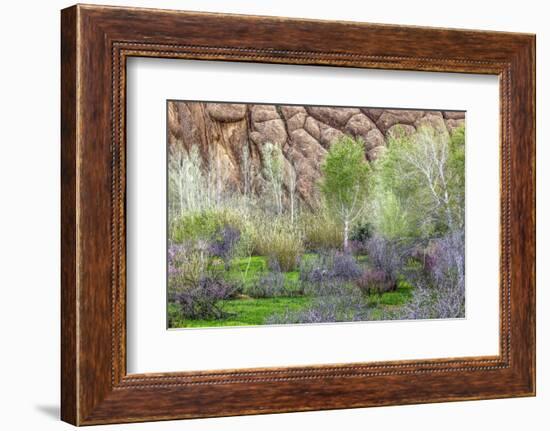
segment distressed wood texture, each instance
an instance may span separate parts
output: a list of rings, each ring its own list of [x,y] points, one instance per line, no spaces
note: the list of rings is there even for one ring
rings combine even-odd
[[[306,20],[77,5],[62,11],[61,45],[62,49],[62,328],[62,419],[76,425],[358,407],[535,395],[535,39],[534,35]],[[125,66],[128,56],[140,56],[210,60],[344,66],[350,67],[495,74],[500,77],[501,135],[501,219],[494,222],[501,225],[500,348],[499,356],[282,368],[127,375],[125,343]]]

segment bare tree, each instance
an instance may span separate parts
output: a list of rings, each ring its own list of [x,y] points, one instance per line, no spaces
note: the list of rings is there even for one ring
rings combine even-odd
[[[283,211],[283,173],[284,163],[282,152],[278,146],[269,142],[265,142],[261,148],[263,163],[263,172],[264,176],[268,182],[270,187],[277,214],[281,214]]]
[[[250,154],[247,141],[245,142],[242,148],[241,161],[242,161],[241,165],[243,181],[243,194],[246,202],[249,198],[252,190],[252,176],[253,174],[252,169],[252,165],[250,159]]]
[[[177,215],[181,215],[188,210],[198,210],[202,205],[202,190],[204,186],[204,180],[201,169],[201,159],[197,145],[192,146],[188,154],[180,143],[170,148],[168,171],[169,195],[169,201],[171,205],[172,216]]]
[[[291,223],[294,223],[296,217],[295,216],[296,209],[295,208],[296,204],[295,202],[295,198],[297,183],[297,177],[295,169],[291,166],[288,172],[288,179],[289,201]]]
[[[403,159],[407,163],[415,170],[419,173],[429,194],[435,209],[443,208],[449,230],[453,230],[455,223],[452,210],[451,199],[451,193],[448,186],[448,174],[447,165],[449,157],[449,140],[448,135],[432,128],[422,127],[414,135],[411,150],[403,152]]]
[[[225,185],[227,184],[228,175],[227,171],[223,168],[222,157],[220,150],[220,146],[210,146],[208,153],[208,169],[206,174],[207,178],[205,189],[205,202],[206,206],[220,206],[224,198]]]

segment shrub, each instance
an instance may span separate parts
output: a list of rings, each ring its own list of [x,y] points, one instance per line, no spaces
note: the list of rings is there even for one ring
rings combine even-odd
[[[337,252],[334,256],[333,262],[332,277],[338,278],[344,280],[352,280],[358,278],[362,273],[361,269],[357,263],[354,257],[349,253]]]
[[[353,255],[364,255],[368,254],[368,249],[367,245],[368,241],[373,235],[373,228],[371,224],[366,222],[364,222],[356,225],[352,230],[350,237],[349,245],[349,249]]]
[[[220,278],[210,277],[204,277],[199,280],[198,285],[183,290],[175,295],[175,302],[179,305],[182,316],[189,319],[221,319],[227,315],[223,309],[223,301],[232,297],[234,293],[234,287]]]
[[[281,268],[278,260],[273,256],[269,256],[267,260],[267,266],[271,271],[278,272],[278,273],[281,272]]]
[[[432,275],[435,282],[439,285],[444,285],[451,284],[459,286],[464,286],[464,269],[465,265],[464,246],[464,236],[463,232],[455,232],[447,235],[434,241],[428,253],[428,258],[426,262],[426,268]]]
[[[465,316],[465,300],[464,289],[455,284],[451,284],[440,286],[431,286],[424,281],[417,283],[412,295],[412,299],[407,305],[403,311],[401,318],[412,319],[429,319],[460,318]]]
[[[408,271],[407,278],[415,288],[412,292],[412,298],[400,312],[393,316],[386,316],[386,318],[412,319],[457,318],[464,317],[465,313],[464,259],[464,237],[463,232],[455,232],[433,241],[427,249],[424,268]]]
[[[341,249],[343,246],[343,228],[342,224],[321,210],[320,214],[305,213],[301,215],[300,223],[304,236],[305,247],[309,250],[316,251],[320,251],[332,249]]]
[[[207,272],[209,257],[207,243],[203,241],[197,241],[192,243],[182,244],[170,244],[168,248],[168,292],[170,296],[192,287],[197,287],[201,279]]]
[[[367,222],[363,223],[360,223],[355,226],[354,227],[350,236],[350,240],[360,242],[364,242],[372,237],[373,229],[371,224]]]
[[[276,261],[281,271],[286,272],[295,270],[298,264],[303,251],[303,243],[302,238],[298,230],[293,228],[287,224],[281,223],[279,220],[272,223],[264,222],[261,226],[257,226],[257,230],[254,240],[254,249],[257,254],[267,256],[272,263]]]
[[[315,255],[301,260],[299,270],[299,277],[301,282],[306,283],[319,283],[329,278],[330,278],[330,270],[328,265],[326,261],[326,254],[321,256]],[[332,266],[332,263],[329,265]]]
[[[286,294],[285,287],[285,278],[283,273],[279,272],[270,272],[257,279],[259,280],[246,288],[246,294],[254,298],[265,298],[283,296]]]
[[[312,296],[317,298],[324,297],[333,297],[344,296],[348,295],[350,289],[355,290],[354,286],[333,278],[329,278],[322,281],[318,283],[309,283],[305,285],[304,291],[308,296]]]
[[[300,280],[307,284],[317,284],[336,279],[343,281],[348,281],[359,277],[362,273],[361,267],[357,263],[352,254],[331,250],[313,256],[309,256],[300,263]]]
[[[219,257],[224,261],[225,269],[228,270],[231,259],[233,256],[236,246],[239,241],[241,235],[239,230],[226,224],[223,228],[218,230],[212,237],[209,249],[211,255]]]
[[[419,284],[421,288],[417,290],[412,306],[409,311],[411,315],[416,316],[422,314],[413,307],[426,302],[425,298],[429,299],[428,315],[435,318],[450,318],[465,317],[465,284],[464,271],[465,267],[464,252],[464,233],[460,231],[451,233],[434,241],[430,248],[427,268],[426,281]]]
[[[337,292],[337,294],[320,295],[313,300],[312,304],[304,309],[296,311],[287,310],[282,314],[277,314],[269,317],[266,323],[273,324],[280,324],[319,323],[368,320],[369,310],[366,304],[362,301],[361,294],[355,289],[344,289],[340,283],[330,283],[324,283],[327,292]]]
[[[226,227],[231,227],[240,231],[242,230],[243,217],[236,212],[230,209],[210,209],[197,212],[189,212],[171,221],[169,227],[169,237],[173,243],[183,243],[189,241],[206,240],[211,238]]]
[[[337,307],[335,301],[326,301],[326,300],[317,303],[305,309],[297,311],[292,311],[287,309],[284,313],[272,315],[266,319],[266,324],[293,324],[316,323],[323,323],[336,322],[338,318]]]
[[[360,289],[363,294],[371,294],[376,293],[381,294],[395,289],[396,285],[387,279],[385,272],[381,270],[367,269],[355,282],[356,286]]]
[[[364,241],[350,240],[349,243],[349,250],[352,254],[357,256],[362,255],[368,255],[367,241]]]
[[[370,262],[375,269],[378,270],[383,271],[387,280],[395,283],[398,277],[398,273],[403,266],[405,256],[405,252],[396,240],[389,240],[380,236],[374,236],[368,240],[367,239],[366,246]]]

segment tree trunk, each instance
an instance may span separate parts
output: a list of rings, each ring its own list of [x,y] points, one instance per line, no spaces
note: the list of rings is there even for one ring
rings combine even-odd
[[[449,231],[453,232],[454,230],[454,224],[452,215],[452,211],[450,206],[449,197],[447,190],[445,188],[444,197],[445,209],[447,220]]]
[[[349,239],[348,241],[349,235],[349,221],[347,218],[344,222],[344,252],[346,252],[346,254],[349,250]]]
[[[291,193],[290,198],[290,203],[291,219],[291,223],[294,224],[294,195],[295,194]]]
[[[216,162],[216,204],[220,206],[221,198],[221,193],[222,183],[221,172],[220,159],[218,155]]]

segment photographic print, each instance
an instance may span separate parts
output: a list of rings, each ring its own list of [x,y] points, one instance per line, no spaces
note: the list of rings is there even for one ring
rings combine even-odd
[[[167,315],[169,328],[269,325],[417,319],[465,318],[465,112],[415,109],[228,103],[168,100],[167,107]]]

